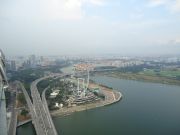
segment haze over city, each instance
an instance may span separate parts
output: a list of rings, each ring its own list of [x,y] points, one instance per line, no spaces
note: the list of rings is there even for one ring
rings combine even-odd
[[[180,58],[180,0],[0,0],[0,135],[180,135]]]
[[[0,0],[0,46],[1,48],[7,56],[24,55],[34,54],[39,55],[58,55],[81,54],[86,54],[90,55],[101,54],[140,55],[180,55],[180,0],[130,0],[126,1],[122,0]]]

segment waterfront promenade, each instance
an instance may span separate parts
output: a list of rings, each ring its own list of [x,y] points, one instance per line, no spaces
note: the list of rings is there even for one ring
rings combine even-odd
[[[105,100],[95,101],[95,102],[82,105],[75,106],[69,107],[65,107],[58,110],[52,111],[51,110],[51,115],[55,117],[58,116],[64,116],[72,114],[72,113],[82,111],[91,109],[105,106],[116,103],[117,102],[118,102],[122,99],[122,95],[119,91],[108,89],[110,88],[106,88],[102,86],[100,86],[101,89],[105,95]],[[90,87],[94,87],[98,85],[96,84],[90,84]]]

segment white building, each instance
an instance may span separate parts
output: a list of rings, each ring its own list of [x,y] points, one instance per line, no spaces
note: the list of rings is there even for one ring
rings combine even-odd
[[[50,94],[50,98],[54,98],[59,94],[60,90],[55,90]]]

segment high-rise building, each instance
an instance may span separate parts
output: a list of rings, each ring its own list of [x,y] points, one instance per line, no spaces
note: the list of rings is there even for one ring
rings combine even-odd
[[[11,62],[11,69],[12,71],[16,71],[16,62],[17,61],[13,60]]]
[[[6,103],[4,91],[7,87],[8,84],[7,81],[5,66],[5,57],[1,50],[0,51],[0,134],[3,135],[7,135],[7,127],[6,112]]]
[[[36,67],[36,56],[35,55],[31,55],[29,59],[31,64],[32,69],[33,68]]]

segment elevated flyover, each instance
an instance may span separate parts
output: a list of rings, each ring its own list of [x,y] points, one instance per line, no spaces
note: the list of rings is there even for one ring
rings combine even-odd
[[[39,135],[58,135],[58,134],[55,127],[50,114],[49,111],[45,98],[41,99],[40,93],[38,92],[37,85],[40,81],[50,78],[57,77],[62,77],[67,75],[69,74],[53,74],[55,75],[51,75],[40,78],[32,82],[30,88],[31,92],[32,102],[29,96],[22,83],[20,83],[21,87],[26,99],[28,106],[29,107],[32,119],[32,122],[36,131],[36,134]],[[43,94],[45,95],[45,91]],[[44,95],[43,97],[45,97]]]

